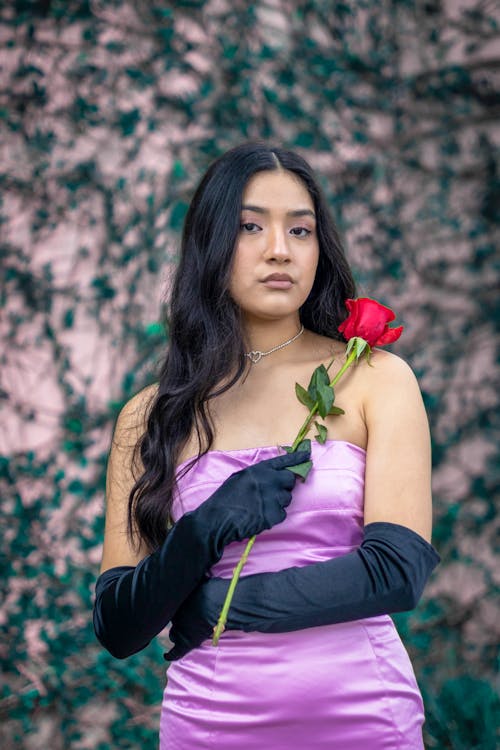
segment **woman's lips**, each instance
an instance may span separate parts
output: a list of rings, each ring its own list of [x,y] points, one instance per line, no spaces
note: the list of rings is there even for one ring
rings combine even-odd
[[[288,275],[284,274],[272,274],[261,281],[265,286],[269,288],[282,289],[288,289],[292,287],[294,282],[292,280]]]

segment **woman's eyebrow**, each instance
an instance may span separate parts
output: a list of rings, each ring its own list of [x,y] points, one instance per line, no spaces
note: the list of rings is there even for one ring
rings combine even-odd
[[[315,213],[310,209],[305,208],[303,209],[298,209],[292,210],[287,212],[287,215],[296,217],[301,216],[310,216],[315,219]],[[245,204],[241,206],[242,210],[247,210],[258,213],[264,214],[269,213],[268,209],[254,205]]]

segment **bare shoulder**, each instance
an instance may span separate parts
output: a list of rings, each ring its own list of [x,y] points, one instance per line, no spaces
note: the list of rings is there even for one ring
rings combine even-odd
[[[133,396],[122,408],[118,416],[114,433],[113,442],[123,447],[134,445],[145,431],[149,412],[158,391],[158,384],[153,384],[146,387]]]
[[[144,545],[134,548],[128,534],[128,510],[130,493],[138,477],[143,470],[140,458],[136,449],[139,440],[145,432],[148,413],[157,391],[157,385],[152,385],[141,390],[123,406],[117,419],[107,465],[106,489],[106,521],[101,572],[117,565],[135,565],[148,553]]]
[[[143,389],[130,399],[122,408],[118,416],[114,430],[108,462],[108,492],[117,483],[125,485],[130,489],[137,475],[142,473],[142,467],[136,448],[140,439],[145,433],[149,411],[157,391],[157,385],[152,385]]]
[[[410,365],[402,358],[392,353],[379,349],[373,349],[369,362],[364,357],[356,366],[358,379],[367,387],[368,392],[383,390],[383,391],[412,392],[419,391],[417,379]]]
[[[417,380],[410,365],[401,357],[383,349],[373,348],[369,361],[364,356],[353,366],[342,380],[346,381],[358,391],[368,397],[373,396],[380,391],[387,391],[395,389],[399,392],[411,391],[420,392]],[[325,362],[333,356],[336,360],[329,372],[333,375],[339,370],[345,361],[346,342],[337,340],[313,333],[311,338],[313,342],[311,361]],[[339,387],[343,387],[342,381]]]

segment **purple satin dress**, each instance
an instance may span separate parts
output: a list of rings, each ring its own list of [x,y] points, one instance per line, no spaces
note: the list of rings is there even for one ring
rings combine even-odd
[[[423,750],[421,727],[424,719],[422,700],[409,658],[389,615],[306,629],[288,633],[224,631],[217,648],[209,640],[169,666],[161,713],[160,750],[367,750]],[[345,441],[328,441],[323,445],[312,441],[314,467],[305,483],[297,482],[285,521],[258,535],[242,575],[279,570],[291,566],[303,566],[345,554],[358,546],[362,540],[365,451]],[[179,482],[172,513],[175,520],[207,499],[229,475],[251,464],[280,454],[278,447],[208,452]],[[245,542],[228,545],[221,560],[212,568],[213,575],[229,578],[245,546]]]

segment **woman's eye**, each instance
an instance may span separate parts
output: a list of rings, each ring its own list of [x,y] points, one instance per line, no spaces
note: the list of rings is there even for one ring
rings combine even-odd
[[[306,237],[311,234],[311,230],[308,229],[304,227],[296,227],[291,230],[291,233],[298,237]]]
[[[240,229],[249,232],[253,232],[259,229],[259,226],[252,222],[246,222],[240,224]]]

